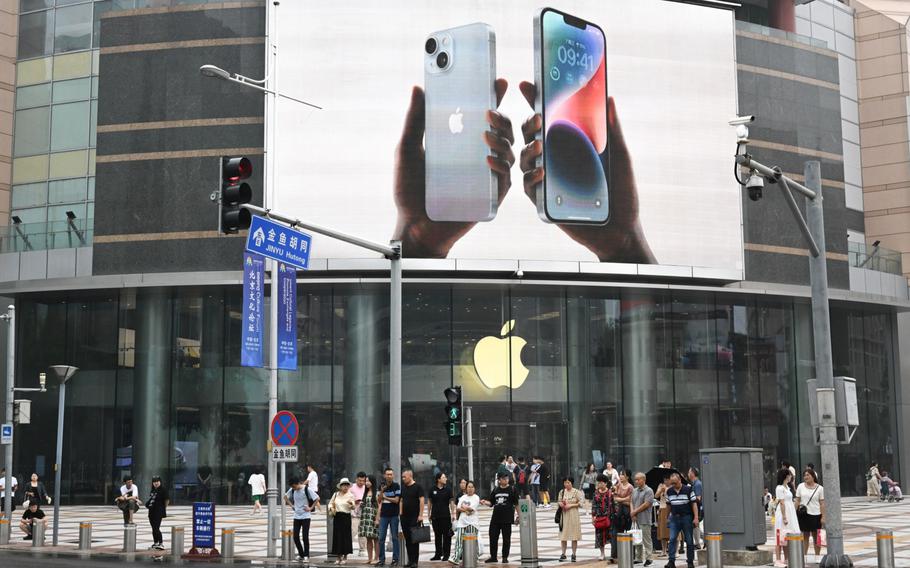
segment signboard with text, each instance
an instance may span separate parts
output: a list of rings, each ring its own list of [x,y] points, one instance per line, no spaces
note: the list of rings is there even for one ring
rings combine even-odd
[[[296,269],[279,261],[277,282],[279,294],[278,309],[278,368],[286,370],[297,370],[297,314]]]
[[[299,455],[297,446],[273,446],[271,451],[270,458],[272,462],[289,462],[294,463],[298,462],[298,457]]]
[[[194,502],[193,507],[193,548],[215,548],[215,507],[214,503],[206,502]]]
[[[310,251],[311,236],[270,219],[258,216],[253,216],[247,239],[246,250],[304,270],[308,268]]]
[[[263,344],[264,272],[264,258],[258,254],[245,253],[243,259],[243,296],[241,354],[241,365],[249,367],[261,367],[263,363]]]

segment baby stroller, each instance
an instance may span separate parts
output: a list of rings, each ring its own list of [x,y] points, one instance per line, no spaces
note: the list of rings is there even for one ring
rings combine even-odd
[[[899,484],[885,474],[881,480],[881,500],[891,502],[902,501],[903,497]]]

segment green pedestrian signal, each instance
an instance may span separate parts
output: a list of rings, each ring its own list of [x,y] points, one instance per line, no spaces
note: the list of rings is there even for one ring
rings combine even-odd
[[[447,417],[446,428],[450,446],[451,445],[459,446],[463,445],[463,437],[462,433],[463,429],[462,418],[462,394],[460,386],[456,386],[445,389],[444,393],[446,400],[446,413]]]

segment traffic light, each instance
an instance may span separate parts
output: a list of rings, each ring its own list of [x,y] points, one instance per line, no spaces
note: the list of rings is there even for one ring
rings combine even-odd
[[[446,409],[446,414],[447,418],[446,425],[447,433],[450,445],[460,446],[463,445],[463,413],[462,394],[460,385],[444,389],[444,394],[447,402]]]
[[[230,157],[226,156],[221,158],[221,184],[219,204],[219,229],[221,233],[230,234],[249,228],[252,216],[249,210],[239,207],[252,201],[252,188],[243,181],[252,175],[252,165],[249,159],[245,157]]]

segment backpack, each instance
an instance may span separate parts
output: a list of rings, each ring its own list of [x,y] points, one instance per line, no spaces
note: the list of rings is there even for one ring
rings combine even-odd
[[[527,467],[523,466],[518,468],[518,474],[517,485],[525,485],[527,482]]]

